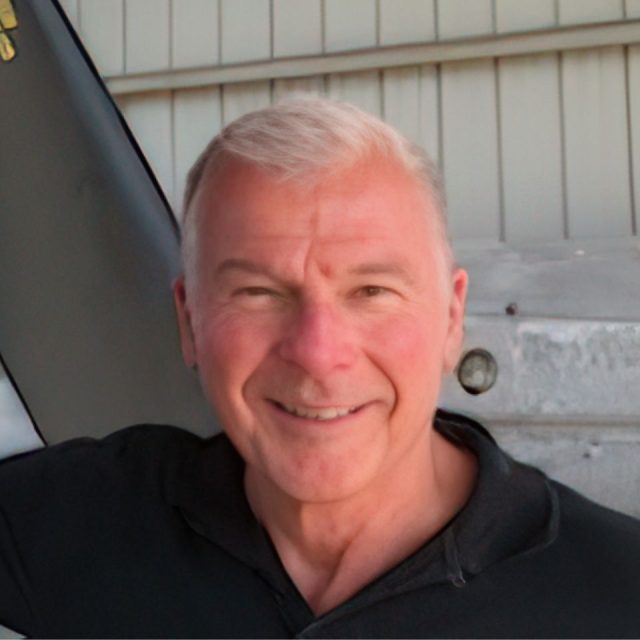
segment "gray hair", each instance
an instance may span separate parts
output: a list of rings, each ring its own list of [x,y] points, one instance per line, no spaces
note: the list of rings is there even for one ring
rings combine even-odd
[[[445,257],[448,263],[453,263],[446,229],[445,200],[441,179],[438,170],[424,151],[386,123],[350,104],[318,98],[305,98],[286,101],[243,115],[226,126],[206,147],[189,172],[184,197],[182,231],[182,252],[186,270],[190,272],[195,253],[197,213],[188,211],[206,172],[216,171],[234,159],[256,167],[274,176],[276,180],[297,182],[303,185],[314,185],[320,176],[337,173],[358,162],[374,156],[385,158],[397,163],[425,189],[434,202],[437,227],[442,236]]]

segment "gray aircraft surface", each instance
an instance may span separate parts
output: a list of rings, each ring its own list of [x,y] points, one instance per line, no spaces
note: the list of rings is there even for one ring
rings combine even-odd
[[[61,8],[55,0],[0,0],[0,457],[45,443],[53,443],[80,435],[100,436],[135,423],[174,423],[201,434],[216,432],[215,422],[201,394],[195,375],[184,367],[179,352],[170,283],[179,271],[178,229],[165,198],[127,126]]]

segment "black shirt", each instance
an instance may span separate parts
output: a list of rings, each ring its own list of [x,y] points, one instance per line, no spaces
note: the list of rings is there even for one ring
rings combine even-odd
[[[635,637],[640,636],[640,522],[594,504],[532,468],[516,462],[499,449],[484,429],[469,419],[439,411],[434,425],[444,436],[474,451],[480,462],[475,490],[464,509],[433,540],[338,607],[316,618],[285,571],[266,533],[252,514],[243,491],[243,462],[223,434],[206,440],[172,427],[146,426],[128,428],[102,440],[80,439],[8,460],[0,465],[0,623],[27,635],[54,637],[119,637]]]

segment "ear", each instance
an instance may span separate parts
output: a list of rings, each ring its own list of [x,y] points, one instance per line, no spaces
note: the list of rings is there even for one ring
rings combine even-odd
[[[191,368],[195,368],[197,364],[196,350],[191,321],[191,316],[186,297],[186,289],[184,281],[184,276],[181,276],[174,281],[173,286],[174,301],[176,309],[180,339],[181,348],[183,359],[187,367]]]
[[[459,360],[461,354],[464,337],[464,317],[468,280],[468,274],[462,269],[456,268],[452,275],[451,284],[452,288],[449,309],[449,325],[444,354],[444,372],[449,373],[454,370]]]

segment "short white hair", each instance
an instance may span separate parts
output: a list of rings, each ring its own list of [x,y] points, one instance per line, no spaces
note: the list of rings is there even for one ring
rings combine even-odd
[[[275,180],[295,182],[303,186],[316,184],[319,178],[336,173],[371,157],[385,158],[400,165],[430,196],[435,208],[435,224],[440,235],[446,260],[451,265],[453,260],[446,224],[446,204],[439,171],[423,149],[410,141],[395,129],[374,116],[350,104],[321,98],[305,98],[285,101],[244,115],[225,126],[204,149],[188,174],[183,204],[182,231],[182,254],[187,278],[192,272],[196,251],[198,213],[190,210],[197,191],[208,173],[216,172],[233,161],[239,161],[271,174]]]

